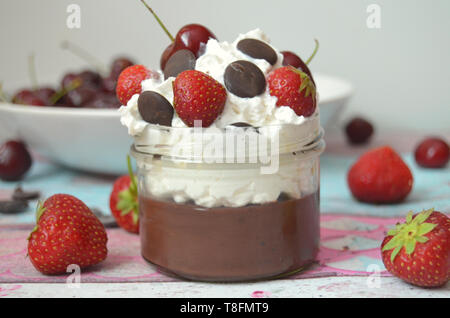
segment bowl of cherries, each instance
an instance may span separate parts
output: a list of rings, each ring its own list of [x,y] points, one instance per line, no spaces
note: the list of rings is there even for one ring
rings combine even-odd
[[[117,109],[122,105],[116,96],[116,84],[121,71],[135,63],[129,59],[122,56],[113,60],[109,69],[103,77],[97,70],[85,70],[81,72],[64,74],[59,87],[39,86],[32,88],[21,89],[9,98],[3,96],[0,105],[0,136],[5,135],[25,142],[31,149],[57,163],[72,168],[93,172],[112,174],[118,174],[124,172],[123,161],[132,141],[128,136],[126,129],[120,123]]]

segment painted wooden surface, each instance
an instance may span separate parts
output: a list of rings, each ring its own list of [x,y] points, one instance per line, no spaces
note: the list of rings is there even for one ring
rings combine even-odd
[[[381,277],[378,285],[374,283],[373,278],[361,277],[326,277],[302,280],[282,280],[252,283],[215,284],[209,283],[177,282],[145,283],[137,283],[81,284],[79,288],[71,288],[64,284],[0,284],[0,297],[130,297],[200,297],[253,298],[276,297],[386,297],[390,298],[403,297],[446,298],[450,297],[450,284],[443,288],[437,289],[424,289],[411,286],[393,277]]]
[[[408,135],[392,136],[389,140],[400,151],[413,172],[415,180],[413,191],[404,203],[393,205],[372,205],[356,202],[352,197],[346,185],[346,172],[357,156],[369,148],[385,143],[386,138],[377,138],[367,147],[351,148],[338,138],[328,140],[328,151],[321,159],[321,250],[316,264],[307,270],[288,279],[253,283],[225,284],[211,284],[183,282],[165,276],[151,268],[140,257],[138,237],[117,229],[108,230],[110,252],[107,261],[81,275],[81,288],[71,288],[65,283],[66,277],[47,277],[37,273],[26,258],[26,236],[31,228],[34,216],[32,203],[28,211],[22,214],[11,216],[0,215],[0,297],[96,297],[100,296],[111,297],[359,297],[450,297],[449,286],[435,290],[416,288],[389,275],[380,260],[379,245],[386,230],[406,215],[409,210],[419,211],[425,208],[433,207],[443,212],[450,213],[450,167],[439,170],[420,169],[414,162],[411,151],[419,138]],[[21,184],[27,189],[40,189],[45,197],[60,192],[75,194],[90,206],[99,208],[109,214],[108,199],[113,177],[80,173],[63,169],[43,161],[36,161],[30,174]],[[0,199],[8,197],[17,184],[0,182]]]

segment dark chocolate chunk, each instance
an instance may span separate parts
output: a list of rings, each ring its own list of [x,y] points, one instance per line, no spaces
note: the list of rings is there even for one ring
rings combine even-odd
[[[0,201],[0,213],[9,214],[13,214],[18,213],[25,212],[28,207],[28,203],[27,201],[19,200],[9,200],[7,201]]]
[[[266,85],[266,80],[264,75],[260,69],[254,64],[248,61],[240,60],[229,64],[226,69],[224,75],[224,80],[226,88],[232,93],[240,97],[253,97],[261,94],[265,91]]]
[[[118,227],[118,225],[115,219],[112,215],[108,215],[106,214],[101,210],[95,207],[89,209],[93,212],[93,213],[100,221],[106,228],[111,228]]]
[[[280,202],[289,200],[291,199],[289,195],[283,192],[281,193],[280,194],[277,200],[278,201]]]
[[[138,108],[139,112],[142,117],[146,122],[154,124],[158,124],[166,126],[171,126],[174,110],[171,104],[165,97],[158,93],[153,91],[145,91],[139,96],[138,101]]]
[[[232,126],[245,128],[248,127],[253,127],[253,126],[247,123],[243,122],[237,122],[230,125]]]
[[[173,54],[168,60],[164,68],[164,73],[165,79],[172,77],[176,77],[180,73],[186,70],[195,70],[196,59],[195,55],[191,51],[186,49],[182,49]]]
[[[12,197],[13,200],[20,200],[25,201],[38,199],[40,196],[40,192],[38,191],[24,191],[19,185],[14,191]]]
[[[255,39],[244,39],[239,41],[237,45],[238,50],[254,58],[259,59],[263,59],[273,65],[277,62],[278,57],[276,52],[267,44],[259,40]]]
[[[240,129],[245,132],[252,131],[259,133],[259,128],[257,127],[255,127],[245,122],[237,122],[229,125],[226,127],[230,127],[232,129]]]

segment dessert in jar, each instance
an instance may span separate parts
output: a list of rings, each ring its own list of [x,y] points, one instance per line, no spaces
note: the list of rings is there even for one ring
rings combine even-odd
[[[136,158],[137,165],[142,255],[149,262],[159,267],[162,271],[189,279],[212,281],[235,281],[268,278],[292,273],[302,269],[313,261],[318,251],[319,237],[319,157],[325,147],[320,126],[316,92],[311,74],[289,66],[283,66],[283,55],[272,46],[264,33],[258,29],[240,35],[233,43],[223,42],[210,38],[198,58],[188,50],[180,50],[169,58],[163,70],[142,81],[141,92],[132,96],[126,105],[120,108],[121,120],[135,140],[130,153]]]

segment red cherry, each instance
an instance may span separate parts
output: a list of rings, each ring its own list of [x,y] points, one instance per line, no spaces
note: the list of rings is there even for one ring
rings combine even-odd
[[[115,79],[110,76],[111,77],[102,78],[102,80],[101,87],[103,92],[110,93],[115,95],[116,87],[117,83],[117,79]]]
[[[56,92],[53,88],[49,87],[43,87],[36,89],[34,92],[34,94],[42,100],[47,106],[51,106],[53,105],[52,100],[51,102],[53,96],[55,96]]]
[[[68,107],[83,107],[89,102],[96,96],[97,90],[90,86],[81,86],[79,87],[74,89],[68,92],[64,97],[65,106]]]
[[[99,92],[89,101],[85,104],[84,103],[83,107],[88,108],[97,108],[101,109],[108,108],[118,108],[122,105],[121,104],[115,95],[110,93]]]
[[[46,105],[45,101],[38,96],[33,91],[24,89],[26,90],[22,90],[15,94],[13,98],[12,97],[12,102],[15,104],[29,105],[38,106],[46,106]]]
[[[306,62],[303,62],[303,61],[299,56],[294,53],[290,51],[282,51],[283,57],[283,63],[281,63],[285,66],[290,65],[300,70],[308,75],[312,80],[315,85],[314,79],[308,65],[312,60],[315,56],[319,48],[319,44],[318,40],[315,39],[315,48],[313,52]]]
[[[66,74],[63,78],[60,86],[66,89],[74,88],[73,85],[77,83],[74,81],[79,81],[79,87],[83,86],[86,87],[90,87],[94,89],[100,88],[102,79],[99,73],[87,70],[86,70],[78,74],[72,73]]]
[[[93,88],[98,89],[101,85],[101,75],[98,73],[93,71],[87,70],[85,70],[79,74],[79,78],[80,77],[82,81],[82,85],[86,86],[90,86]]]
[[[283,66],[291,65],[292,66],[296,68],[298,68],[304,66],[305,64],[298,55],[290,51],[282,51],[283,59]]]
[[[134,62],[127,58],[123,57],[119,57],[114,60],[112,64],[111,69],[110,77],[115,80],[117,81],[118,78],[121,72],[126,68],[135,64]]]
[[[174,39],[172,35],[164,24],[153,10],[144,0],[140,0],[143,4],[149,11],[154,17],[163,30],[168,36],[173,43],[167,47],[163,53],[161,57],[160,64],[162,70],[164,69],[166,62],[170,56],[179,50],[183,49],[187,49],[191,51],[198,58],[201,54],[202,44],[206,44],[210,38],[216,39],[215,35],[211,31],[205,27],[199,24],[190,24],[186,25],[179,30],[175,38]]]
[[[173,52],[174,47],[174,43],[171,43],[164,51],[162,55],[161,54],[160,65],[161,70],[164,70],[167,60],[176,52]]]
[[[81,77],[77,74],[71,73],[67,73],[63,78],[61,82],[61,87],[66,89],[72,86],[75,80],[79,80],[81,84]]]
[[[16,141],[8,141],[1,146],[0,147],[0,179],[8,181],[14,181],[18,180],[28,171],[31,166],[32,162],[31,156],[26,147],[22,142]]]
[[[415,151],[415,159],[418,164],[423,167],[430,168],[440,168],[445,167],[447,163],[450,155],[449,146],[445,141],[439,138],[427,138],[421,142],[418,146]]]
[[[201,54],[203,45],[207,43],[210,37],[216,39],[215,35],[211,31],[205,27],[199,24],[190,24],[186,25],[179,30],[175,38],[174,39],[172,35],[164,24],[153,10],[144,0],[140,0],[143,4],[149,11],[154,17],[163,30],[168,36],[173,43],[167,47],[163,53],[161,57],[160,64],[162,70],[164,69],[166,62],[173,54],[179,50],[183,49],[187,49],[191,51],[198,58]]]
[[[371,123],[366,120],[362,118],[356,117],[351,120],[345,127],[345,129],[349,142],[353,144],[363,144],[367,142],[373,133],[374,129]]]
[[[175,51],[182,49],[187,49],[194,53],[199,58],[199,51],[203,43],[205,46],[210,38],[216,39],[215,35],[211,31],[205,27],[199,24],[188,24],[180,29],[177,34],[175,40]]]
[[[285,66],[290,65],[300,70],[305,73],[312,79],[315,85],[314,80],[311,72],[309,68],[308,67],[299,56],[294,53],[290,51],[282,51],[283,59],[283,63],[281,63]]]

